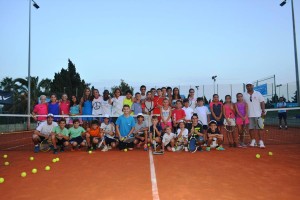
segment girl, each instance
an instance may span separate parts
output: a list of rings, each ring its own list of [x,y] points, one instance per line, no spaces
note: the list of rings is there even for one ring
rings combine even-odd
[[[195,99],[194,94],[195,92],[193,88],[190,88],[189,91],[188,97],[189,103],[189,107],[193,109],[194,110],[196,106],[196,97]]]
[[[217,122],[217,126],[221,134],[222,134],[223,117],[223,104],[219,101],[219,97],[218,94],[214,94],[213,96],[213,100],[210,104],[209,107],[210,105],[211,116],[211,120],[213,120]]]
[[[64,93],[62,96],[62,98],[60,102],[60,114],[63,115],[68,115],[70,112],[70,100],[69,102],[67,94]],[[69,122],[69,118],[66,118],[66,124],[70,123]]]
[[[226,95],[225,98],[225,102],[223,106],[223,114],[225,119],[224,120],[224,125],[231,128],[232,132],[227,131],[227,136],[229,144],[229,147],[237,147],[238,141],[238,135],[234,128],[236,126],[235,119],[235,110],[234,105],[231,100],[231,96],[230,95]]]
[[[184,146],[184,149],[187,153],[188,149],[188,130],[189,129],[185,128],[185,124],[184,122],[180,122],[179,124],[179,128],[177,130],[177,135],[176,133],[177,140],[177,144],[176,146],[180,145]]]
[[[161,126],[163,130],[164,130],[166,126],[172,127],[172,123],[171,119],[172,111],[170,105],[169,107],[169,102],[167,98],[166,97],[163,101],[163,105],[160,110],[161,122]]]
[[[54,115],[59,115],[60,108],[59,103],[58,103],[56,94],[52,94],[50,97],[50,103],[48,105],[48,113],[50,113]],[[58,122],[59,117],[58,119],[58,117],[54,117],[53,121]]]
[[[123,102],[125,97],[123,96],[121,96],[121,90],[118,88],[117,87],[114,91],[114,97],[112,99],[112,121],[115,123],[118,117],[124,113],[122,111],[123,107]]]
[[[102,114],[101,109],[102,96],[100,96],[99,91],[98,89],[94,89],[93,92],[92,108],[92,115],[100,115]],[[97,117],[94,118],[97,119]]]
[[[78,100],[77,100],[76,96],[73,95],[71,98],[70,109],[69,115],[71,116],[80,115],[82,114],[81,107]],[[70,127],[74,126],[73,125],[73,121],[74,119],[78,119],[80,124],[82,124],[82,122],[81,118],[79,118],[71,117],[69,121]]]
[[[176,104],[177,100],[181,100],[181,97],[179,89],[176,87],[173,88],[173,93],[171,101],[171,104],[172,108],[176,108]]]
[[[162,143],[162,150],[164,151],[166,147],[168,151],[172,151],[174,152],[176,151],[175,146],[175,141],[176,135],[171,131],[171,127],[167,126],[166,129],[166,131],[164,135],[163,134]]]
[[[236,117],[236,122],[238,129],[238,133],[240,136],[240,145],[237,146],[240,147],[244,147],[245,149],[246,145],[244,143],[243,127],[244,128],[246,128],[249,123],[248,112],[248,106],[246,102],[244,102],[243,98],[243,94],[239,93],[237,93],[236,98],[237,98],[237,102],[235,105],[235,109],[237,114]]]
[[[112,104],[111,98],[109,94],[109,91],[108,90],[104,90],[103,95],[103,97],[101,103],[101,112],[103,116],[105,115],[111,116],[111,106],[112,108],[111,104]],[[104,118],[102,116],[102,120],[101,120],[102,122]]]
[[[80,104],[82,108],[82,115],[92,115],[93,108],[92,105],[92,101],[91,90],[88,88],[87,87],[84,91],[83,97],[81,98],[80,103]],[[83,122],[83,126],[84,128],[88,128],[89,124],[92,120],[94,118],[90,117],[84,117],[82,118]]]

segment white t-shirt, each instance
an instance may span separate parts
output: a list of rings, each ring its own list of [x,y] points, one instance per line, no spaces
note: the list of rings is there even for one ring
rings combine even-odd
[[[119,96],[118,98],[114,97],[112,99],[112,116],[114,117],[118,117],[124,113],[122,112],[123,106],[123,101],[125,97],[126,96]]]
[[[45,122],[40,123],[38,127],[35,129],[38,131],[42,134],[46,135],[50,135],[51,132],[54,127],[58,126],[59,125],[55,122],[51,122],[53,123],[50,125],[48,125],[47,121],[43,121]]]
[[[176,135],[173,133],[167,134],[169,133],[165,133],[163,136],[162,143],[164,143],[166,146],[169,142],[170,144],[171,139],[176,138]]]
[[[182,136],[184,138],[188,138],[188,129],[185,128],[183,131]],[[179,133],[180,135],[181,129],[179,129],[181,128],[177,129],[177,135],[176,135],[178,138]]]
[[[190,107],[185,108],[187,107],[183,107],[182,109],[184,110],[186,115],[185,119],[187,120],[191,120],[191,118],[194,112],[192,108]]]
[[[153,101],[145,101],[145,112],[149,112],[149,110],[153,110],[151,112],[153,111],[154,105]]]
[[[106,123],[102,122],[100,128],[104,130],[105,136],[112,139],[115,137],[113,135],[112,137],[109,133],[108,135],[108,132],[115,132],[115,128],[113,124],[109,123],[110,124],[104,124]]]
[[[110,103],[109,105],[109,99],[105,101],[106,100],[102,99],[101,104],[101,111],[102,115],[108,114],[107,115],[111,116],[112,107]]]
[[[207,125],[208,124],[208,120],[207,116],[209,113],[209,111],[207,107],[205,106],[199,106],[194,109],[194,114],[195,112],[198,116],[198,122],[203,125]]]
[[[263,102],[264,102],[264,98],[260,92],[256,91],[254,91],[253,95],[252,93],[252,98],[251,95],[247,93],[247,92],[243,94],[244,101],[247,103],[248,107],[248,116],[251,117],[260,117],[262,113],[262,111],[260,103]],[[250,100],[250,96],[251,98]]]
[[[92,115],[98,115],[102,114],[101,109],[101,102],[103,98],[100,96],[96,99],[96,98],[93,99],[92,104]]]
[[[190,99],[189,100],[189,107],[193,109],[194,110],[196,106],[196,99],[194,98]]]
[[[146,94],[144,95],[141,94],[141,100],[145,100],[147,96]]]

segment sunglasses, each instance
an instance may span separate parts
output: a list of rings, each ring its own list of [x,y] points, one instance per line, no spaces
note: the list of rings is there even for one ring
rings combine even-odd
[[[250,102],[252,102],[252,95],[250,95]]]

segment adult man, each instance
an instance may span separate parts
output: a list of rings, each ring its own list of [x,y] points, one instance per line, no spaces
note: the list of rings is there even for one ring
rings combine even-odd
[[[263,128],[262,119],[265,115],[265,105],[264,98],[260,92],[256,91],[254,91],[254,87],[252,83],[248,82],[246,85],[247,92],[243,95],[244,99],[244,100],[248,105],[249,126],[249,131],[251,140],[250,147],[254,147],[257,143],[255,139],[255,132],[257,132],[259,140],[259,144],[258,144],[260,148],[265,148],[264,142],[263,142],[262,138],[262,134]]]
[[[45,95],[41,95],[40,98],[40,103],[36,105],[35,105],[34,109],[32,113],[34,120],[38,121],[37,122],[37,126],[38,125],[42,122],[46,121],[46,117],[44,116],[40,116],[36,117],[35,115],[47,115],[48,113],[48,103],[46,101],[46,97]]]
[[[147,86],[143,85],[141,86],[140,86],[141,100],[145,100],[146,98],[146,87]]]
[[[39,124],[39,125],[34,132],[32,138],[33,142],[35,146],[34,147],[34,152],[37,153],[38,153],[40,149],[39,147],[39,143],[45,139],[48,139],[51,133],[53,128],[59,125],[55,122],[53,122],[54,115],[50,113],[47,116],[47,120]]]

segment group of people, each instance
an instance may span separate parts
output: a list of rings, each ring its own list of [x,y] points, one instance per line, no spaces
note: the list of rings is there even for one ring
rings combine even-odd
[[[191,137],[197,138],[197,147],[195,151],[210,151],[212,143],[216,143],[216,150],[225,150],[223,146],[224,134],[228,134],[229,147],[246,147],[242,132],[245,127],[249,128],[251,140],[249,147],[266,148],[262,139],[262,126],[258,124],[262,122],[261,118],[265,116],[265,105],[263,96],[259,92],[255,91],[252,83],[246,83],[247,90],[244,94],[240,93],[236,94],[237,102],[233,103],[230,95],[226,95],[224,103],[220,102],[218,94],[213,94],[213,99],[208,108],[204,103],[204,98],[194,96],[195,91],[191,87],[187,98],[183,99],[178,88],[163,87],[158,89],[152,88],[148,92],[143,84],[138,92],[134,94],[129,89],[123,97],[119,88],[115,89],[113,98],[106,89],[101,96],[97,89],[91,90],[86,88],[83,95],[80,99],[73,95],[70,102],[67,95],[63,94],[60,101],[54,93],[50,97],[50,102],[46,102],[46,96],[42,95],[39,104],[35,105],[32,113],[38,125],[33,135],[34,151],[39,153],[39,143],[45,139],[51,140],[53,145],[53,153],[64,151],[64,147],[70,146],[73,151],[87,145],[87,150],[95,150],[100,147],[104,151],[114,148],[133,150],[135,148],[142,148],[147,151],[149,146],[163,150],[172,151],[182,150],[190,151],[189,142]],[[223,130],[223,126],[232,127],[234,131],[229,133]],[[150,120],[145,120],[145,116],[150,117]],[[57,115],[65,115],[58,118]]]

